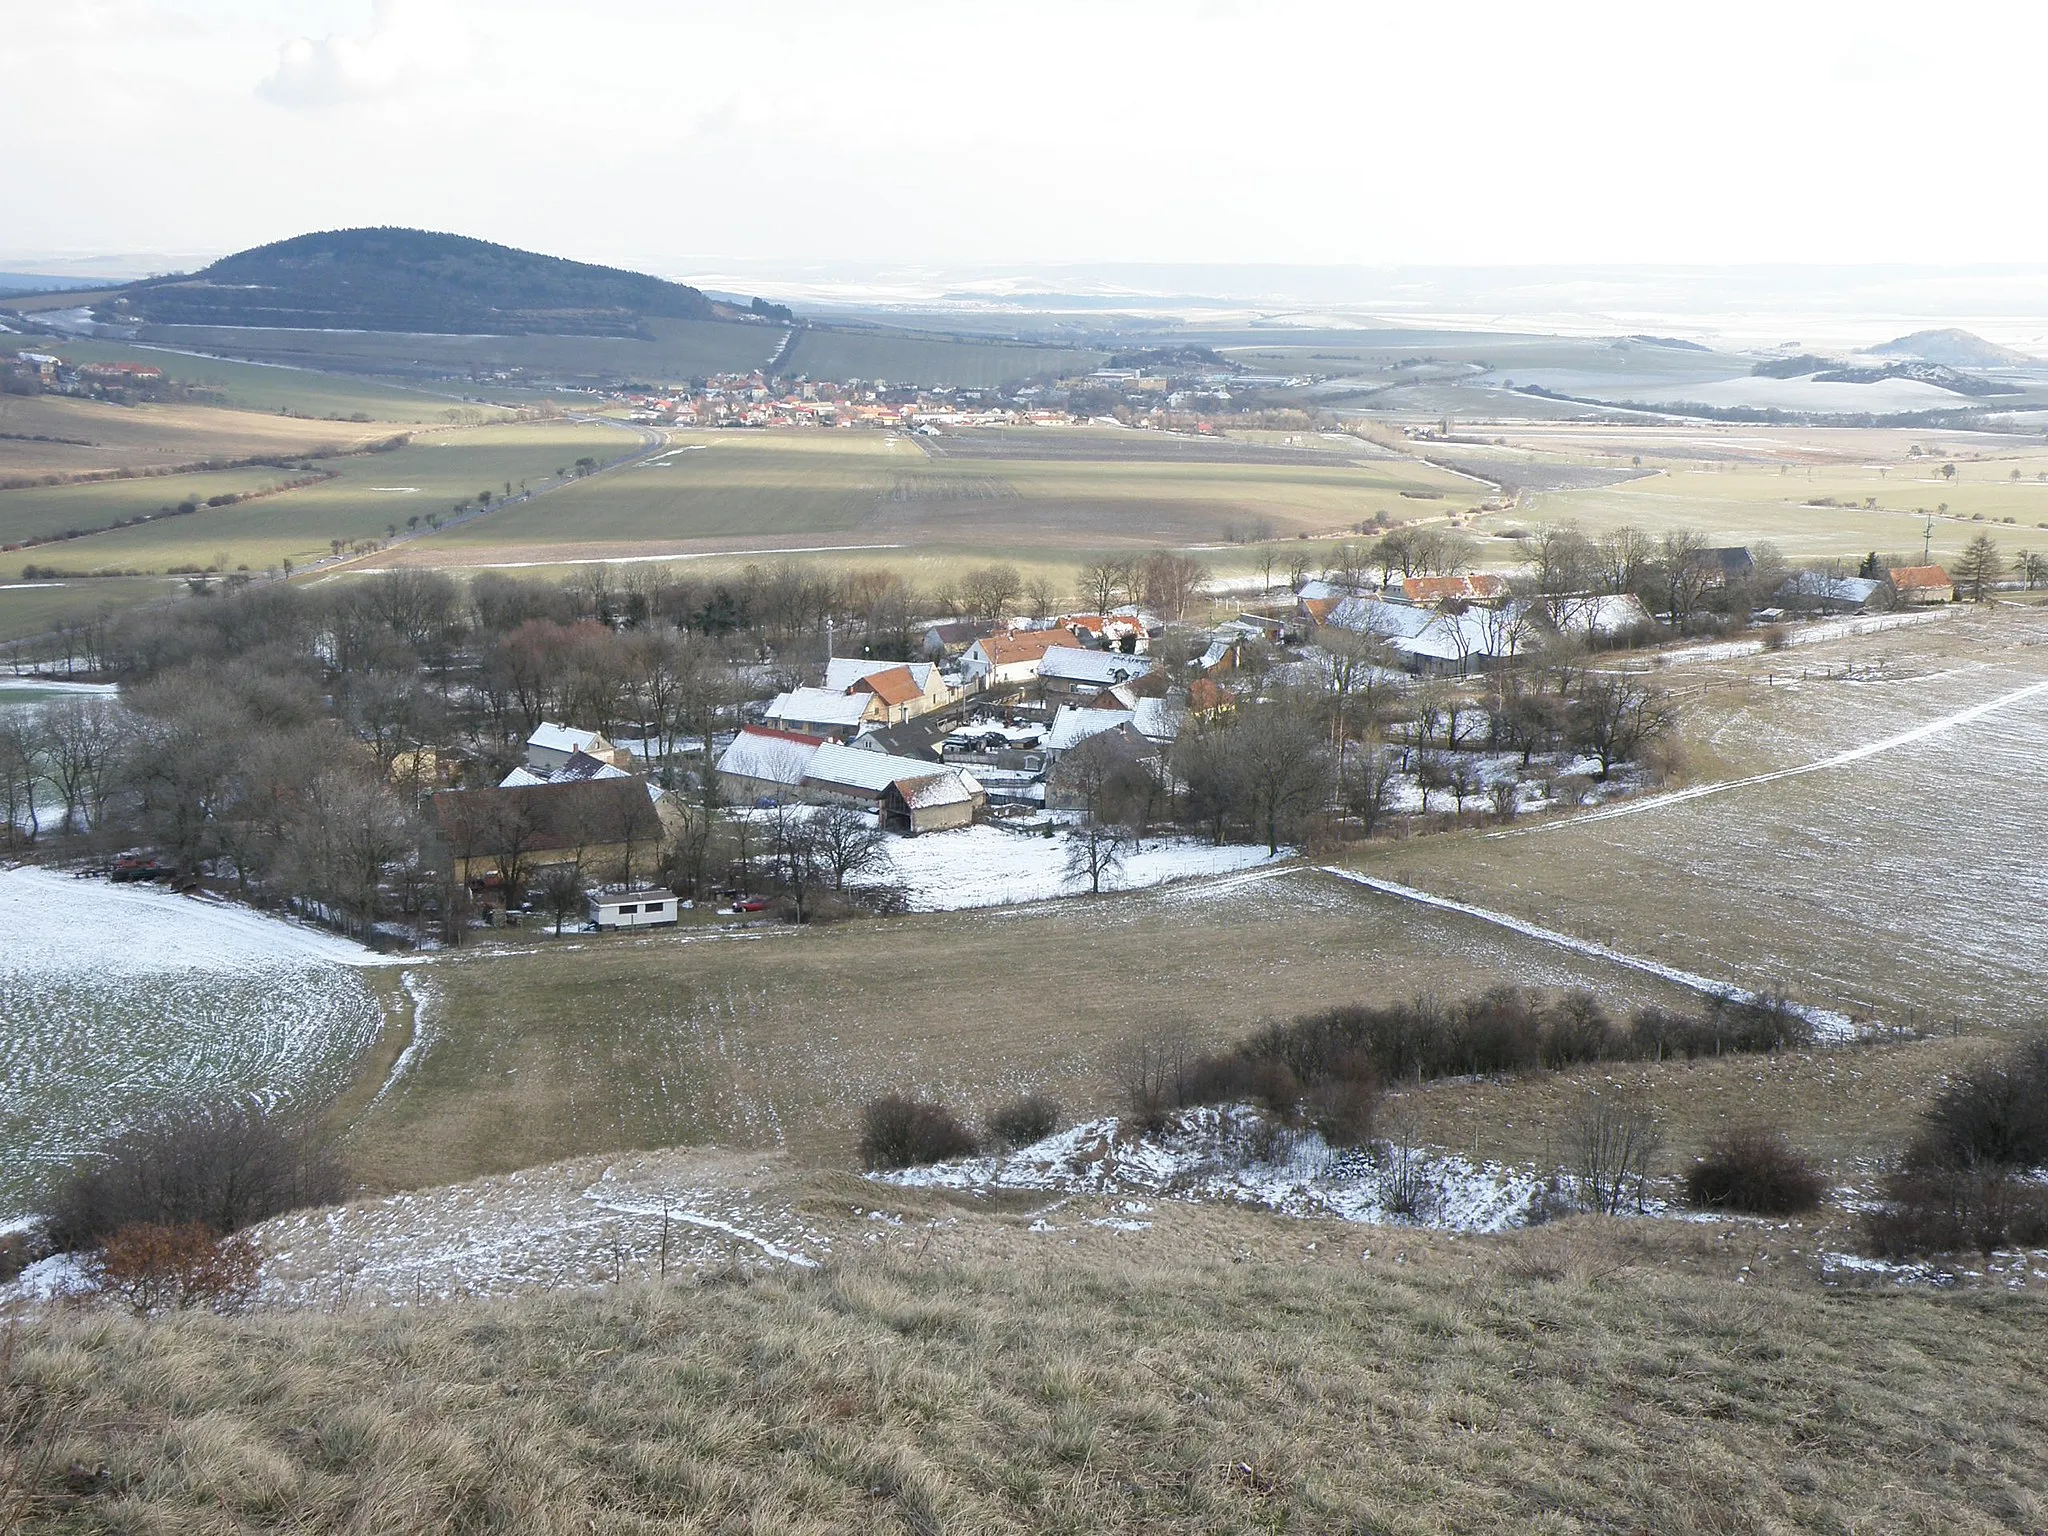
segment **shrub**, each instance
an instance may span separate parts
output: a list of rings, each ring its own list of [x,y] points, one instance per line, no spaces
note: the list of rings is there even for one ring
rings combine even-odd
[[[1779,1130],[1760,1126],[1742,1126],[1720,1134],[1686,1176],[1686,1196],[1694,1206],[1764,1215],[1783,1215],[1811,1209],[1818,1204],[1827,1184],[1824,1178]]]
[[[977,1143],[956,1115],[945,1105],[892,1095],[871,1102],[865,1109],[859,1148],[863,1164],[871,1170],[890,1170],[928,1164],[955,1157],[975,1155]]]
[[[1950,1080],[1940,1089],[1922,1117],[1921,1129],[1907,1162],[1919,1168],[1980,1166],[2031,1168],[2048,1164],[2048,1033],[2029,1038]]]
[[[2007,1169],[1942,1169],[1895,1172],[1886,1182],[1887,1203],[1865,1213],[1864,1230],[1867,1245],[1876,1255],[1897,1261],[1921,1255],[1977,1250],[1987,1255],[2005,1246],[2037,1246],[2048,1241],[2048,1188],[2015,1179]]]
[[[338,1201],[346,1191],[345,1172],[309,1120],[275,1112],[244,1100],[220,1100],[174,1112],[114,1136],[71,1166],[50,1195],[48,1228],[51,1239],[61,1249],[93,1248],[122,1228],[139,1225],[202,1226],[219,1236],[288,1210]]]
[[[1575,1200],[1580,1209],[1610,1215],[1643,1208],[1651,1168],[1662,1145],[1662,1136],[1647,1105],[1626,1096],[1608,1095],[1591,1098],[1570,1128],[1563,1161],[1571,1175]]]
[[[1026,1146],[1046,1138],[1057,1129],[1061,1115],[1060,1106],[1050,1098],[1034,1093],[996,1108],[988,1117],[988,1127],[992,1140],[1010,1147]]]
[[[145,1223],[126,1226],[108,1236],[102,1248],[83,1266],[93,1291],[126,1302],[139,1316],[203,1306],[218,1312],[241,1310],[255,1294],[262,1253],[245,1233],[222,1237],[203,1224],[167,1225]]]

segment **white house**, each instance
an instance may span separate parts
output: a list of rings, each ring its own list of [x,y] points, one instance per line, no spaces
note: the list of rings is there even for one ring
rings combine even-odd
[[[593,894],[588,899],[589,921],[600,930],[634,927],[672,925],[678,921],[678,900],[671,890],[660,888],[646,888],[616,893]]]
[[[564,767],[572,755],[579,752],[620,769],[631,767],[631,754],[627,750],[615,747],[598,732],[581,730],[561,723],[542,721],[525,742],[525,760],[529,768],[545,773]]]
[[[775,729],[844,741],[855,735],[868,717],[873,696],[866,694],[851,695],[830,689],[805,687],[779,694],[766,709],[763,721]]]
[[[1046,652],[1039,665],[1038,674],[1047,702],[1085,699],[1103,691],[1145,676],[1151,671],[1152,663],[1146,658],[1114,652],[1059,648]]]

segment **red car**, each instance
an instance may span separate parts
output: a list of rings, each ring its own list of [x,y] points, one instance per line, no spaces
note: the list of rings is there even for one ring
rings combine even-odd
[[[766,898],[755,896],[748,896],[735,899],[732,910],[737,913],[755,913],[765,911],[769,904]]]

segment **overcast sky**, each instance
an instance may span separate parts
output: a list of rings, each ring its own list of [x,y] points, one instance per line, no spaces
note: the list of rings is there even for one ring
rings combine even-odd
[[[481,0],[0,0],[8,105],[0,117],[0,263],[130,253],[187,262],[309,229],[380,223],[419,225],[674,274],[714,259],[972,264],[1125,261],[1360,263],[2038,261],[2048,254],[2048,199],[2039,192],[2036,96],[2048,6],[1835,4],[1323,3],[1071,0],[603,4]]]

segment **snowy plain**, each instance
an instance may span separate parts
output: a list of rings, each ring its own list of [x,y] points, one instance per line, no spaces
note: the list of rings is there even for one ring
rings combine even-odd
[[[1086,891],[1087,881],[1070,875],[1067,868],[1069,842],[1064,832],[1051,837],[1013,832],[987,824],[914,838],[891,838],[887,863],[852,882],[858,885],[894,885],[904,888],[912,911],[946,911],[1047,900]],[[1136,890],[1192,877],[1235,873],[1292,856],[1291,848],[1273,856],[1262,846],[1233,845],[1218,847],[1199,840],[1151,838],[1133,845],[1124,855],[1123,868],[1103,880],[1105,890]]]
[[[389,963],[360,945],[215,900],[183,897],[149,886],[121,886],[34,869],[0,869],[0,1217],[18,1213],[33,1196],[47,1168],[171,1099],[232,1089],[275,1101],[335,1087],[383,1027],[383,1008],[364,980],[364,967]]]

